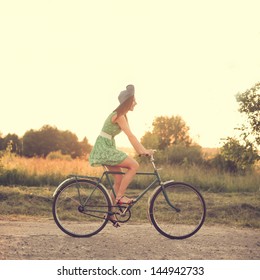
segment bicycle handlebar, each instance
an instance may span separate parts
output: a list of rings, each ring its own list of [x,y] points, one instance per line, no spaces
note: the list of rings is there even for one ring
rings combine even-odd
[[[139,154],[139,157],[143,156],[150,157],[150,159],[153,163],[154,160],[154,157],[152,153],[152,155],[146,154]],[[153,152],[156,152],[156,150],[153,150]]]

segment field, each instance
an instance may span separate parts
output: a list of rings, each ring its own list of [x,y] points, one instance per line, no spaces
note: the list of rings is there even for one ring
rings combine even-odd
[[[13,219],[30,216],[45,217],[51,217],[52,194],[60,182],[70,174],[76,174],[96,176],[102,174],[103,168],[91,168],[86,160],[70,160],[58,159],[50,160],[39,158],[26,159],[9,155],[1,158],[0,181],[0,209],[2,216],[2,220],[7,218]],[[260,228],[260,177],[258,173],[249,174],[245,176],[236,176],[225,173],[221,174],[214,170],[204,170],[196,166],[185,168],[177,166],[164,166],[160,172],[164,181],[171,179],[188,182],[198,187],[201,191],[205,199],[207,206],[207,217],[206,221],[207,225],[223,224],[242,227]],[[138,203],[133,211],[133,217],[138,222],[146,221],[147,198],[152,193],[148,192],[141,202]],[[144,184],[148,184],[149,178],[142,176],[136,178],[129,188],[128,193],[129,196],[136,196]],[[145,171],[151,170],[149,164],[141,165],[140,170]]]

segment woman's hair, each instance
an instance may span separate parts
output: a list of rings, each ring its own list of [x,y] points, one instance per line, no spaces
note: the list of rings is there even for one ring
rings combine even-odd
[[[115,120],[122,116],[122,115],[126,115],[125,116],[127,120],[126,114],[130,109],[132,105],[134,100],[134,96],[132,96],[130,97],[117,107],[114,111],[115,112],[117,112],[117,116]]]

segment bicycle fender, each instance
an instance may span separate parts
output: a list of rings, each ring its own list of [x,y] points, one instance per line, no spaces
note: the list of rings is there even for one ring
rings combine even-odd
[[[165,186],[174,182],[176,181],[173,180],[169,180],[169,181],[164,182],[163,181],[162,186]]]
[[[56,189],[55,190],[53,194],[53,198],[54,197],[62,186],[70,181],[72,181],[76,179],[74,177],[70,177],[72,178],[69,178],[60,183]]]
[[[60,188],[64,186],[64,185],[69,183],[70,182],[77,181],[78,179],[78,181],[82,178],[78,177],[71,177],[61,182],[55,190],[53,194],[53,198],[56,195]],[[103,185],[101,186],[106,190],[107,194],[108,192],[107,190],[103,184],[99,183],[99,185]],[[96,182],[89,179],[86,180],[93,182],[94,183],[96,183]]]
[[[167,186],[167,185],[172,183],[176,181],[173,180],[169,180],[169,181],[164,182],[160,185],[154,189],[154,190],[150,196],[148,200],[148,207],[150,206],[150,202],[152,198],[158,190],[165,186]]]
[[[62,187],[66,184],[71,183],[69,182],[74,182],[76,181],[76,177],[71,177],[67,179],[60,183],[56,189],[55,190],[53,194],[53,197],[55,197],[55,196]],[[103,187],[104,191],[106,192],[108,197],[109,197],[111,204],[111,205],[113,204],[112,201],[111,197],[106,187],[101,183],[98,184]],[[95,183],[97,182],[88,179],[88,181],[90,181],[94,183]]]

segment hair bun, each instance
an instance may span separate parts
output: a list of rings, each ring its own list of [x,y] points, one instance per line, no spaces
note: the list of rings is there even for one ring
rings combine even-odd
[[[126,86],[126,90],[130,92],[134,92],[135,90],[134,85],[129,84],[129,85]]]
[[[134,96],[135,90],[133,85],[127,85],[126,88],[126,90],[120,92],[119,97],[118,95],[118,99],[120,103],[121,104],[127,100],[129,98],[133,96]]]

